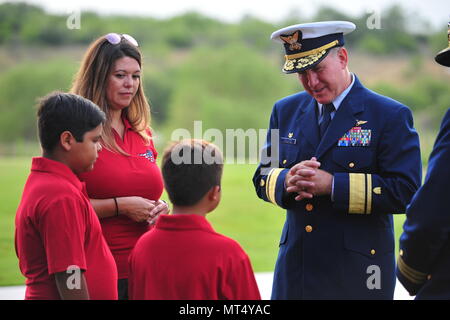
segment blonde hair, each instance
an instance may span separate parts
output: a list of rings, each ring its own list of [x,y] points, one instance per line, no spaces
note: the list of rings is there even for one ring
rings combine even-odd
[[[75,76],[70,92],[76,94],[80,95],[92,101],[100,107],[105,113],[107,118],[103,130],[102,141],[102,145],[111,151],[129,155],[116,143],[111,125],[111,117],[106,95],[108,80],[112,68],[117,60],[124,57],[130,57],[136,60],[142,69],[142,61],[141,54],[138,48],[122,37],[121,42],[115,45],[108,42],[104,35],[91,44],[87,50],[81,64],[80,68]],[[151,138],[149,134],[151,117],[150,112],[150,106],[143,90],[142,77],[141,77],[138,89],[129,106],[122,111],[129,122],[133,130],[139,134],[144,140],[146,144],[150,143]]]

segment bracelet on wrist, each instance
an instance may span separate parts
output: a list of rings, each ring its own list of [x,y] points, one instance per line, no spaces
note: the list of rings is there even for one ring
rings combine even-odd
[[[117,199],[116,197],[112,198],[114,199],[116,211],[115,216],[117,217],[119,214],[119,209]]]

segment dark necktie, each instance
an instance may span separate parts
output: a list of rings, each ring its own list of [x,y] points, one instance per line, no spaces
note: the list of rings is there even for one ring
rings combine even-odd
[[[320,124],[319,123],[320,137],[321,139],[324,135],[331,121],[331,113],[336,110],[335,109],[334,105],[332,103],[328,104],[325,104],[322,106],[323,108],[322,112],[323,114],[322,120]]]

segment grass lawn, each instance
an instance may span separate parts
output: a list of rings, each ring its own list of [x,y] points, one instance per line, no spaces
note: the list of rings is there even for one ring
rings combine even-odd
[[[18,262],[15,252],[14,245],[14,222],[15,214],[30,167],[31,162],[31,158],[2,158],[0,161],[0,286],[11,285],[24,284],[24,278],[19,271]]]
[[[218,208],[207,217],[217,231],[224,234],[238,241],[250,256],[255,272],[273,271],[278,248],[278,242],[285,216],[284,211],[257,198],[251,180],[256,165],[226,165],[224,171],[222,190],[222,201]],[[14,248],[14,217],[21,195],[25,180],[29,172],[31,158],[2,158],[0,162],[0,286],[24,284],[24,279],[19,270]],[[396,215],[395,219],[396,227],[396,238],[399,236],[404,219],[404,215]],[[167,200],[166,194],[162,197]]]

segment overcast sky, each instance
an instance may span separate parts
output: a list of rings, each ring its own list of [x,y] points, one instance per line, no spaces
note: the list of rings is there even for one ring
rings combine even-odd
[[[270,1],[266,0],[159,0],[50,0],[29,0],[24,2],[39,4],[51,12],[66,14],[78,10],[82,11],[88,9],[95,11],[101,14],[134,14],[164,18],[176,15],[188,11],[196,11],[215,18],[230,22],[238,21],[243,15],[250,14],[270,22],[275,23],[282,20],[294,9],[302,15],[307,17],[313,14],[322,5],[327,5],[352,15],[358,15],[376,10],[381,10],[388,6],[398,3],[411,15],[424,18],[436,27],[447,24],[450,20],[450,0],[371,0],[367,1],[355,0],[274,0]]]

